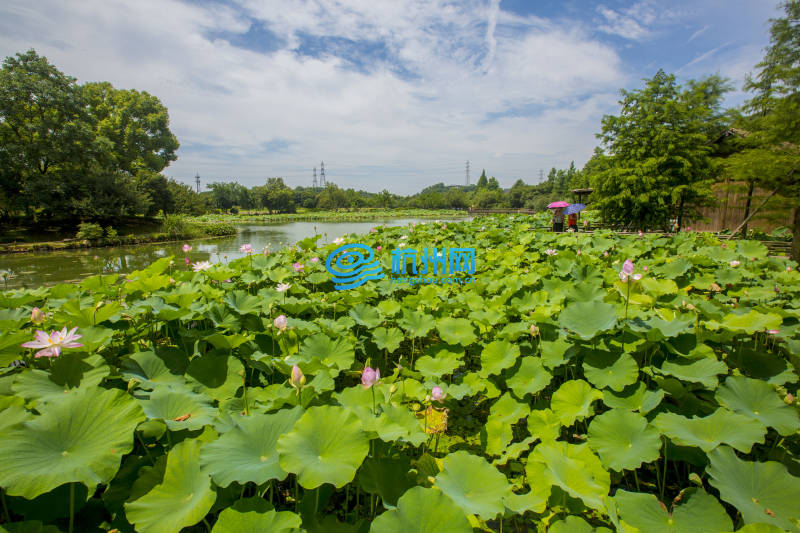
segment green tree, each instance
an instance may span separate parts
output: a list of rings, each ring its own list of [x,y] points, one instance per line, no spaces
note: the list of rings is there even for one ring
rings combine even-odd
[[[238,206],[247,208],[252,207],[252,200],[247,188],[235,182],[216,182],[208,184],[208,188],[211,190],[214,206],[225,211],[230,210],[233,206]]]
[[[700,206],[711,205],[714,201],[711,185],[718,171],[710,154],[711,131],[722,115],[720,109],[722,95],[730,89],[722,78],[714,75],[698,82],[690,82],[684,90],[675,82],[675,76],[659,71],[641,90],[622,91],[620,116],[604,116],[602,123],[602,132],[598,135],[607,151],[606,168],[593,175],[594,199],[605,220],[613,223],[638,227],[666,227],[670,217],[676,217],[679,225]]]
[[[98,83],[87,83],[82,86],[83,95],[88,107],[88,114],[98,137],[110,141],[112,148],[109,153],[113,167],[134,175],[141,170],[160,172],[172,161],[177,159],[175,153],[179,146],[177,139],[169,129],[169,118],[167,110],[157,97],[135,90],[116,90],[108,81]]]
[[[742,150],[728,157],[726,164],[727,169],[734,177],[758,184],[792,201],[796,207],[793,222],[792,258],[800,262],[800,181],[798,175],[800,165],[800,1],[792,0],[781,4],[785,16],[771,20],[770,45],[766,48],[764,58],[756,65],[757,73],[747,77],[745,89],[752,92],[753,96],[745,105],[745,114],[740,124],[751,133],[741,141]]]
[[[29,210],[42,204],[38,202],[46,198],[49,189],[57,187],[68,196],[63,180],[68,174],[84,165],[99,148],[94,141],[90,124],[87,120],[83,98],[75,79],[64,74],[33,50],[6,58],[0,71],[0,186],[3,216],[7,216],[17,210]]]
[[[188,185],[169,179],[167,183],[167,187],[173,203],[175,213],[191,215],[201,215],[207,212],[206,205],[201,195],[197,193]]]
[[[488,180],[485,171],[485,169],[483,169],[480,177],[477,183],[477,188],[486,188],[488,185]]]

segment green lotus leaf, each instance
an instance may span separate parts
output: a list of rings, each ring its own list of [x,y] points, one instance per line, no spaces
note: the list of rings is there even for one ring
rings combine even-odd
[[[145,533],[171,533],[200,522],[210,510],[216,499],[216,494],[212,488],[209,474],[199,467],[199,456],[202,443],[194,438],[178,443],[168,454],[163,481],[144,495],[134,501],[125,504],[125,510],[128,520],[136,526],[136,530]]]
[[[790,475],[784,465],[775,461],[761,462],[750,462],[739,459],[731,448],[722,446],[708,454],[710,463],[707,469],[710,484],[720,492],[721,499],[732,505],[740,512],[745,523],[750,524],[764,523],[794,532],[800,531],[800,508],[797,504],[797,498],[800,493],[800,478]]]
[[[243,386],[244,366],[238,358],[223,354],[210,352],[192,359],[186,371],[186,380],[189,386],[197,392],[219,401],[234,397],[238,389]]]
[[[388,353],[392,353],[397,350],[404,339],[402,332],[397,328],[390,328],[378,327],[371,331],[373,340],[378,348],[387,350]]]
[[[447,349],[441,349],[432,356],[427,355],[418,359],[415,365],[416,370],[422,373],[423,376],[428,379],[439,379],[445,375],[452,374],[454,370],[463,365],[463,353],[454,352]]]
[[[360,487],[366,492],[379,495],[384,506],[389,509],[396,508],[398,500],[406,491],[415,485],[414,478],[408,473],[411,469],[411,464],[408,457],[403,456],[395,458],[383,457],[379,458],[367,458],[359,469],[358,480]]]
[[[690,533],[727,532],[733,529],[732,521],[723,507],[717,499],[702,490],[692,488],[685,491],[679,505],[675,505],[670,513],[666,510],[654,495],[621,490],[616,493],[614,499],[622,519],[628,524],[643,532],[662,533]]]
[[[375,307],[363,303],[359,303],[351,309],[348,314],[355,320],[355,322],[370,329],[376,328],[383,320]]]
[[[207,470],[216,484],[221,487],[226,487],[235,481],[243,485],[249,481],[260,485],[272,479],[283,480],[288,474],[278,465],[278,453],[275,447],[279,437],[283,434],[289,432],[302,414],[300,406],[293,409],[283,409],[274,414],[256,414],[239,418],[237,426],[203,447],[200,457],[200,465]]]
[[[566,426],[570,426],[577,420],[582,420],[594,414],[592,403],[603,398],[603,392],[593,388],[585,380],[571,380],[563,383],[553,395],[551,401],[551,408],[558,417],[562,425]]]
[[[592,452],[586,444],[576,445],[569,444],[561,441],[540,442],[529,455],[528,461],[544,465],[543,473],[546,480],[552,485],[556,485],[572,496],[580,499],[589,507],[601,511],[605,511],[604,498],[608,495],[610,488],[610,477],[608,472],[604,470],[600,461]]]
[[[590,340],[598,333],[612,329],[616,323],[616,306],[595,300],[588,302],[577,302],[568,304],[559,315],[559,325],[575,333],[581,338],[586,340]]]
[[[468,514],[475,514],[485,520],[492,519],[504,511],[503,499],[511,494],[511,488],[505,476],[492,466],[482,457],[472,455],[462,450],[447,455],[442,462],[442,471],[436,476],[435,485]]]
[[[469,320],[462,318],[456,318],[444,317],[436,320],[436,327],[440,337],[443,341],[449,344],[467,346],[476,342],[477,338],[474,332],[472,324]]]
[[[736,413],[724,408],[719,408],[709,416],[688,418],[674,413],[661,413],[652,422],[660,431],[671,439],[673,443],[682,446],[695,446],[701,448],[706,454],[721,444],[727,444],[744,453],[749,453],[754,443],[763,443],[766,429],[760,422]]]
[[[528,405],[515,401],[507,391],[503,396],[492,405],[488,419],[485,426],[487,434],[487,441],[486,452],[490,455],[500,455],[512,441],[513,437],[512,425],[522,418],[528,415],[530,411]]]
[[[522,358],[520,366],[516,373],[506,381],[507,385],[514,393],[517,397],[522,398],[528,394],[533,395],[539,392],[549,385],[552,379],[552,374],[544,368],[541,358],[529,356]]]
[[[222,510],[213,528],[211,533],[260,533],[264,532],[277,533],[288,533],[300,531],[302,520],[300,516],[290,511],[274,511],[266,500],[258,498],[251,498],[236,501],[231,507]]]
[[[698,358],[680,358],[673,361],[664,361],[660,369],[656,369],[659,373],[677,378],[679,380],[702,384],[706,388],[713,391],[718,385],[717,374],[724,374],[728,372],[728,368],[726,364],[718,360],[714,357],[700,357]]]
[[[683,318],[677,317],[671,320],[665,320],[659,317],[650,317],[646,321],[638,317],[630,321],[629,327],[632,331],[643,332],[648,340],[657,341],[667,338],[671,338],[692,331],[695,323],[695,317],[689,317]]]
[[[385,316],[393,316],[399,312],[402,308],[402,306],[399,302],[392,300],[383,300],[377,304],[378,311]]]
[[[714,320],[709,320],[705,324],[709,329],[716,330],[723,328],[734,333],[744,333],[750,335],[758,331],[763,331],[780,328],[782,321],[780,315],[773,313],[762,313],[752,309],[743,314],[731,313],[725,315],[721,322]]]
[[[743,256],[744,259],[757,259],[766,257],[769,252],[768,248],[761,242],[753,240],[741,240],[737,242],[736,251]]]
[[[40,415],[5,432],[0,450],[0,485],[12,496],[21,496],[30,499],[47,492],[65,483],[75,482],[84,483],[92,492],[99,483],[108,483],[119,468],[121,458],[132,449],[135,427],[145,419],[140,407],[122,391],[93,387],[76,389],[67,394],[62,394],[60,401],[47,405]]]
[[[600,389],[607,388],[617,391],[621,391],[627,386],[636,382],[638,378],[639,368],[635,359],[627,353],[615,354],[609,351],[593,350],[584,358],[583,365],[584,375],[591,384]]]
[[[425,336],[434,326],[434,321],[432,316],[406,308],[404,307],[402,317],[396,321],[399,326],[408,332],[409,336],[416,338]]]
[[[58,527],[51,525],[44,525],[41,521],[31,520],[20,522],[6,523],[0,526],[0,532],[5,533],[61,533]]]
[[[12,404],[0,411],[0,431],[4,434],[8,430],[27,421],[32,419],[34,417],[25,408],[23,404]]]
[[[770,524],[760,523],[754,523],[752,524],[748,524],[737,530],[736,529],[736,533],[785,533],[785,530]]]
[[[346,337],[342,337],[332,340],[326,335],[321,333],[317,333],[305,339],[300,349],[300,356],[298,362],[317,363],[328,369],[331,373],[332,377],[337,377],[340,371],[349,369],[353,364],[355,360],[355,349],[353,345]]]
[[[504,369],[512,367],[515,363],[520,354],[519,346],[506,340],[500,340],[491,342],[485,346],[481,354],[481,370],[478,374],[484,378],[494,374],[499,374]]]
[[[561,422],[559,416],[550,409],[546,409],[532,410],[527,419],[528,429],[532,436],[538,438],[543,442],[556,440],[560,434],[561,426]]]
[[[603,401],[608,407],[632,410],[637,411],[642,414],[646,414],[659,405],[664,396],[664,391],[660,389],[654,390],[649,390],[643,382],[639,382],[629,386],[619,392],[608,390],[603,391]]]
[[[550,341],[540,340],[542,364],[549,369],[554,369],[564,363],[572,357],[576,356],[579,352],[578,348],[570,341],[565,337],[560,337],[555,341]]]
[[[125,357],[122,361],[120,367],[120,371],[123,377],[128,380],[133,379],[141,382],[140,387],[151,390],[157,386],[162,384],[173,385],[183,385],[185,381],[182,375],[171,372],[164,360],[152,351],[143,351],[134,353]]]
[[[148,399],[139,401],[145,414],[152,419],[162,419],[170,430],[175,431],[185,429],[194,430],[213,423],[218,411],[210,405],[206,396],[194,393],[185,389],[174,389],[164,386],[160,386],[153,390]]]
[[[652,274],[660,275],[668,279],[673,280],[683,275],[693,267],[692,263],[682,258],[677,259],[668,259],[666,263],[651,269]]]
[[[369,443],[356,416],[343,407],[326,405],[309,408],[295,424],[293,430],[278,439],[277,447],[280,467],[286,471],[297,475],[300,485],[307,489],[313,489],[324,483],[329,483],[337,487],[341,487],[353,480],[356,472],[369,451]]]
[[[384,512],[373,521],[370,527],[370,533],[441,533],[445,531],[449,533],[471,533],[473,530],[463,511],[447,496],[437,489],[417,486],[406,491],[398,501],[397,509]]]
[[[245,315],[249,313],[260,313],[263,307],[263,302],[261,298],[250,294],[243,290],[235,290],[227,293],[223,300],[229,307],[241,315]]]
[[[548,530],[548,533],[604,533],[606,532],[611,533],[610,529],[602,527],[593,528],[591,524],[590,524],[580,517],[573,515],[568,515],[562,520],[557,521],[552,524]]]
[[[661,440],[659,432],[653,427],[648,424],[644,416],[621,409],[612,409],[594,418],[589,426],[587,443],[599,456],[603,464],[606,468],[618,471],[625,469],[636,469],[643,463],[647,463],[658,459],[660,454]]]
[[[758,421],[765,426],[773,427],[782,435],[786,436],[797,432],[800,428],[800,418],[796,410],[785,404],[779,397],[774,387],[763,381],[740,376],[732,376],[727,378],[725,382],[717,391],[715,397],[720,404],[737,413]]]
[[[641,280],[642,287],[646,293],[658,297],[666,295],[677,294],[678,290],[677,284],[671,279],[657,279],[651,276],[644,276]]]
[[[515,442],[507,446],[502,452],[498,458],[492,461],[492,465],[505,465],[509,460],[518,458],[523,453],[528,451],[530,447],[538,438],[532,436],[526,438],[519,442]]]

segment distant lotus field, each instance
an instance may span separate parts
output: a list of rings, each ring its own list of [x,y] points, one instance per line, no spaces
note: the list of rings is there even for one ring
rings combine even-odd
[[[10,532],[101,531],[163,533],[183,531],[244,532],[592,532],[800,532],[800,418],[797,399],[800,364],[800,277],[795,264],[754,241],[721,241],[712,235],[686,231],[675,236],[545,232],[532,228],[532,218],[518,215],[442,224],[433,221],[372,231],[317,248],[313,237],[284,250],[247,250],[248,255],[230,262],[186,264],[183,257],[164,258],[126,276],[92,276],[79,283],[29,290],[8,290],[0,295],[0,528]],[[468,284],[392,284],[392,251],[398,249],[475,248],[475,281]],[[375,250],[386,276],[350,290],[335,290],[324,262],[341,243],[362,243]]]

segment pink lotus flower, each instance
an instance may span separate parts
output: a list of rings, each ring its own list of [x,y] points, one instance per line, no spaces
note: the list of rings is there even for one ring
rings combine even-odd
[[[78,328],[76,327],[68,332],[66,326],[60,331],[52,331],[49,336],[45,331],[37,330],[35,334],[36,340],[24,343],[20,346],[28,348],[42,348],[33,356],[37,358],[42,357],[59,357],[62,348],[71,348],[82,347],[84,344],[73,342],[83,336],[75,334]]]
[[[443,224],[442,227],[442,229],[447,229],[447,225],[445,224]]]
[[[311,263],[316,263],[320,260],[319,259],[318,257],[314,257],[310,259]]]
[[[582,250],[580,249],[578,249],[576,253],[576,255],[580,256],[581,254],[582,256]]]
[[[374,369],[373,368],[366,366],[362,372],[362,376],[361,381],[363,388],[367,389],[379,381],[380,377],[380,372],[378,368]]]
[[[297,262],[292,265],[295,271],[295,272],[299,272],[303,271],[304,267],[304,265],[298,262]]]
[[[182,247],[182,251],[185,253],[191,252],[190,251],[194,248],[188,244],[184,244]]]
[[[771,330],[767,330],[767,333],[771,335],[775,335],[779,334],[780,331],[776,329],[769,329]]]
[[[373,234],[377,232],[378,231],[374,228],[370,228],[370,233]]]
[[[31,317],[31,321],[35,324],[37,325],[43,322],[45,319],[44,313],[37,307],[34,307],[32,310]]]
[[[294,387],[299,391],[306,382],[306,378],[296,363],[292,368],[291,375],[289,381],[290,385]]]
[[[344,243],[344,238],[342,238],[340,237],[333,240],[333,244],[339,245],[340,244]]]
[[[557,255],[558,251],[554,249],[546,249],[545,252],[547,255],[552,256]]]
[[[431,393],[431,397],[434,401],[438,401],[440,402],[446,397],[446,393],[444,393],[440,386],[434,386],[432,389]]]
[[[189,258],[187,256],[185,259],[185,264],[188,266],[190,263],[191,262]]]
[[[288,325],[288,321],[286,316],[284,315],[280,315],[274,319],[273,322],[274,326],[280,330],[280,331],[284,331],[287,329]]]
[[[379,253],[382,249],[382,248],[380,245],[376,247],[376,249]]]
[[[634,265],[630,259],[626,259],[623,265],[622,269],[619,274],[620,279],[625,282],[628,281],[629,277],[635,280],[638,280],[642,278],[642,274],[633,274],[634,270]]]
[[[740,262],[737,260],[733,260],[729,263],[731,267],[735,267],[739,266]]]
[[[723,249],[726,248],[727,248],[727,244],[726,243],[722,243],[721,246]]]
[[[540,331],[537,325],[535,324],[531,324],[530,328],[530,332],[533,337],[534,335],[534,337],[539,335]]]
[[[253,249],[252,246],[248,243],[249,244],[244,244],[240,247],[240,251],[244,253],[249,254],[253,253]]]
[[[643,268],[643,269],[646,273],[649,269],[649,267],[645,265]]]
[[[604,257],[608,257],[609,255],[608,251],[604,251]]]
[[[786,272],[789,272],[793,269],[789,266],[786,267]]]
[[[279,292],[284,292],[288,290],[291,286],[291,284],[283,283],[279,283],[276,287],[276,291]]]

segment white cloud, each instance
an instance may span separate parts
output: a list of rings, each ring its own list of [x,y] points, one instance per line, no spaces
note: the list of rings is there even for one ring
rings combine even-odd
[[[466,159],[509,186],[518,178],[538,180],[538,169],[584,163],[592,153],[603,113],[615,112],[616,91],[631,79],[616,50],[592,36],[590,27],[508,12],[495,0],[415,0],[384,2],[343,0],[237,0],[237,5],[149,0],[133,2],[92,0],[65,4],[58,0],[43,0],[34,7],[24,0],[13,0],[0,8],[0,54],[7,56],[32,46],[78,80],[109,80],[117,87],[134,88],[156,94],[170,110],[171,127],[184,147],[166,173],[188,181],[199,171],[204,180],[236,178],[250,186],[269,176],[283,175],[291,186],[311,184],[311,167],[325,161],[328,178],[342,186],[409,193],[436,181],[462,183]],[[601,10],[608,32],[644,40],[663,17],[649,2],[639,2],[624,11]],[[224,36],[245,34],[252,24],[261,24],[276,36],[276,51],[260,53],[232,45]],[[323,48],[332,37],[357,51],[361,41],[376,43],[383,52],[358,56],[366,63],[356,69],[338,48]],[[323,52],[312,56],[298,52],[308,35],[318,39]]]

